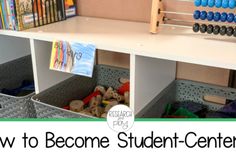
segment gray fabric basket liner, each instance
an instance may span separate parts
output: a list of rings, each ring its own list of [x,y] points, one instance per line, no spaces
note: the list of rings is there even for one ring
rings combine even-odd
[[[8,89],[12,89],[20,86],[23,80],[28,80],[33,81],[33,73],[31,57],[30,55],[2,64],[0,64],[0,89],[6,88]],[[12,96],[0,93],[0,118],[34,118],[36,117],[36,113],[33,104],[30,99],[33,95],[34,93],[29,94],[29,95],[17,97],[18,96]]]
[[[236,98],[236,89],[219,86],[203,83],[186,80],[175,80],[165,89],[158,95],[143,109],[136,115],[136,117],[145,118],[160,118],[164,112],[165,111],[165,107],[167,104],[171,104],[175,102],[191,101],[194,102],[206,105],[209,109],[210,110],[214,111],[218,110],[224,106],[225,105],[209,102],[204,100],[204,96],[210,95],[224,98],[228,100],[235,100]]]
[[[113,67],[105,65],[96,65],[94,69],[93,77],[91,78],[80,76],[74,76],[36,95],[32,97],[32,101],[33,101],[35,106],[38,118],[76,118],[91,117],[89,116],[62,109],[65,105],[67,105],[73,100],[79,100],[84,98],[93,92],[94,88],[98,85],[102,85],[106,87],[112,87],[117,88],[122,85],[119,81],[119,78],[129,78],[129,70],[121,68]]]

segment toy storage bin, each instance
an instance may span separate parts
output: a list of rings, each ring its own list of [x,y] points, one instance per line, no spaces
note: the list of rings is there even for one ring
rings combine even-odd
[[[37,117],[40,118],[74,118],[93,117],[85,115],[67,110],[61,108],[67,105],[73,100],[79,100],[84,98],[94,91],[94,89],[97,85],[101,85],[107,87],[117,88],[122,85],[119,81],[119,78],[129,78],[129,70],[125,69],[119,68],[103,65],[96,65],[94,69],[93,77],[91,78],[80,76],[74,76],[36,95],[32,97],[32,101],[33,101],[36,109]]]
[[[9,89],[13,89],[20,86],[23,80],[26,80],[33,81],[33,72],[32,65],[31,56],[27,56],[2,64],[0,64],[0,90],[4,88]],[[34,93],[29,94],[25,96],[13,96],[5,94],[0,93],[0,118],[34,118],[36,117],[36,113],[33,104],[30,99],[34,94]]]
[[[162,116],[165,111],[165,107],[167,104],[171,104],[176,102],[180,102],[189,101],[197,103],[206,105],[209,110],[212,111],[216,111],[224,107],[224,105],[211,102],[204,100],[205,95],[206,96],[215,96],[224,98],[228,100],[235,100],[236,98],[236,89],[224,87],[213,85],[202,83],[186,80],[175,80],[165,89],[158,95],[142,110],[136,115],[137,117],[146,118],[158,118],[162,117]]]

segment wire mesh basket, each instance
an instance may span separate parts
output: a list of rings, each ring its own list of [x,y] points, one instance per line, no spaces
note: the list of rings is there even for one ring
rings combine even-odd
[[[226,100],[235,100],[236,98],[236,89],[218,86],[209,84],[192,81],[186,80],[175,80],[165,89],[158,95],[143,109],[136,115],[137,117],[150,118],[158,118],[162,117],[162,116],[165,111],[167,103],[168,104],[172,104],[178,102],[191,102],[200,104],[204,104],[210,111],[216,111],[224,107],[224,105],[219,103],[209,101],[204,98],[207,96],[212,96],[225,99]]]
[[[32,97],[32,101],[33,101],[35,106],[38,118],[92,118],[89,116],[82,114],[63,109],[63,107],[69,104],[73,100],[81,100],[87,96],[94,91],[94,89],[97,85],[101,85],[107,87],[117,88],[122,85],[119,81],[120,78],[129,78],[129,70],[110,66],[104,65],[96,65],[94,69],[93,77],[91,78],[80,76],[74,76],[36,95]]]
[[[20,86],[23,80],[28,80],[33,82],[33,72],[32,65],[31,56],[27,56],[2,64],[0,64],[0,92],[2,88],[3,89],[13,89]],[[36,117],[36,113],[32,102],[30,99],[34,94],[34,92],[29,94],[21,96],[13,96],[1,93],[0,94],[0,118],[34,118]]]

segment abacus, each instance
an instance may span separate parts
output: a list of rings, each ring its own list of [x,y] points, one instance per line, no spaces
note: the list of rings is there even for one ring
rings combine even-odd
[[[164,6],[163,1],[165,0],[152,0],[152,8],[151,15],[150,32],[153,33],[157,33],[160,31],[160,27],[165,26],[179,27],[188,28],[192,29],[194,33],[204,33],[218,35],[222,35],[232,36],[236,37],[236,15],[232,12],[207,11],[202,10],[196,10],[191,13],[185,12],[177,12],[164,10]],[[174,0],[177,1],[182,1],[186,2],[193,3],[195,7],[210,8],[219,8],[233,10],[236,6],[236,0]],[[192,20],[187,20],[171,19],[166,17],[167,14],[174,14],[188,16],[192,16]],[[191,25],[179,24],[181,25],[173,24],[169,24],[165,23],[168,21],[172,21],[185,23],[189,23]]]

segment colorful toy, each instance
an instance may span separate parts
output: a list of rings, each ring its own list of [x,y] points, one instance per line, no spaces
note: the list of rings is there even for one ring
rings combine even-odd
[[[98,96],[96,95],[100,95],[100,92],[98,91],[96,91],[94,92],[85,98],[84,97],[83,102],[85,105],[89,103],[92,98]]]
[[[69,106],[64,106],[63,109],[81,113],[89,116],[93,116],[97,117],[106,118],[108,112],[112,107],[116,105],[121,104],[129,105],[129,99],[130,95],[129,88],[129,80],[125,79],[119,79],[122,84],[118,89],[119,90],[114,90],[114,88],[110,87],[106,89],[105,87],[99,85],[95,87],[94,92],[90,94],[82,100],[74,100],[70,102]]]
[[[125,95],[124,94],[125,92],[130,91],[129,86],[130,88],[130,82],[127,82],[124,84],[117,90],[119,94]]]

